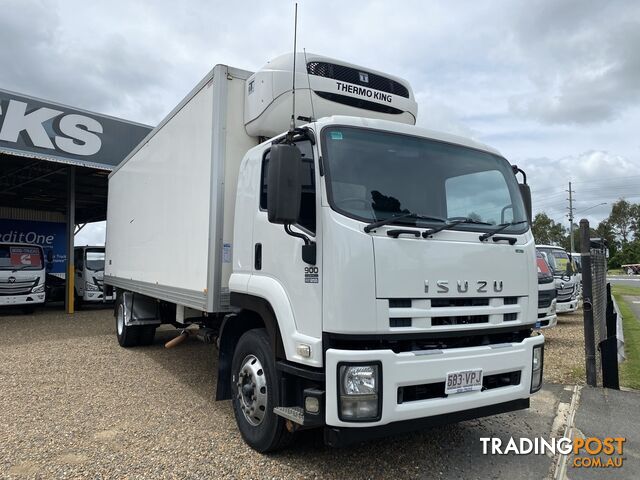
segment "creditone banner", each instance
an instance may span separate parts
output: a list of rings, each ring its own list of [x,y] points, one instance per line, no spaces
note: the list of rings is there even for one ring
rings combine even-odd
[[[43,247],[46,262],[48,251],[52,251],[53,257],[53,264],[52,269],[47,273],[58,274],[65,274],[66,250],[66,232],[64,223],[40,221],[31,221],[0,219],[0,243],[20,243],[35,244]]]

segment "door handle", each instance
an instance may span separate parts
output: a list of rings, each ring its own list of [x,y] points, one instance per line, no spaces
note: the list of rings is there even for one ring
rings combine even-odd
[[[260,243],[256,243],[254,247],[254,266],[255,270],[261,270],[262,266],[262,244]]]

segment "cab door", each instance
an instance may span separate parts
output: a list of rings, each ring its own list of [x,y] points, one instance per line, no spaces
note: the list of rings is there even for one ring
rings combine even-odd
[[[316,265],[310,265],[302,260],[303,239],[286,234],[283,225],[269,223],[267,212],[267,176],[269,165],[269,149],[264,152],[261,166],[259,203],[255,216],[253,236],[254,254],[253,276],[266,276],[276,280],[283,288],[286,293],[293,311],[297,332],[320,339],[322,331],[322,286],[320,230],[322,226],[318,224],[320,203],[317,185],[318,168],[313,146],[310,141],[306,140],[295,143],[302,152],[303,173],[301,207],[298,223],[290,227],[293,232],[305,235],[316,244]]]

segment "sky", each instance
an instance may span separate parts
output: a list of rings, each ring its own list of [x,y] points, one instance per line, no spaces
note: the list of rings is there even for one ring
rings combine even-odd
[[[640,203],[640,3],[636,1],[538,0],[499,2],[455,1],[367,1],[299,0],[298,48],[396,75],[410,81],[419,105],[418,125],[474,138],[499,150],[508,160],[526,170],[532,190],[534,213],[544,212],[567,227],[568,181],[572,182],[576,218],[586,217],[595,224],[607,216],[613,202],[622,197]],[[126,0],[0,0],[0,88],[6,89],[155,126],[215,64],[222,63],[254,71],[275,56],[292,50],[294,1],[289,0],[226,2],[215,0]],[[104,224],[86,226],[75,239],[78,244],[104,242]]]

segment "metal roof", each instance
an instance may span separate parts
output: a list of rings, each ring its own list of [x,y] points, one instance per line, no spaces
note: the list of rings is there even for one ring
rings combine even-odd
[[[106,219],[108,174],[129,154],[152,129],[148,126],[0,89],[0,207],[66,213],[67,175],[70,166],[76,166],[76,220],[78,224]]]

